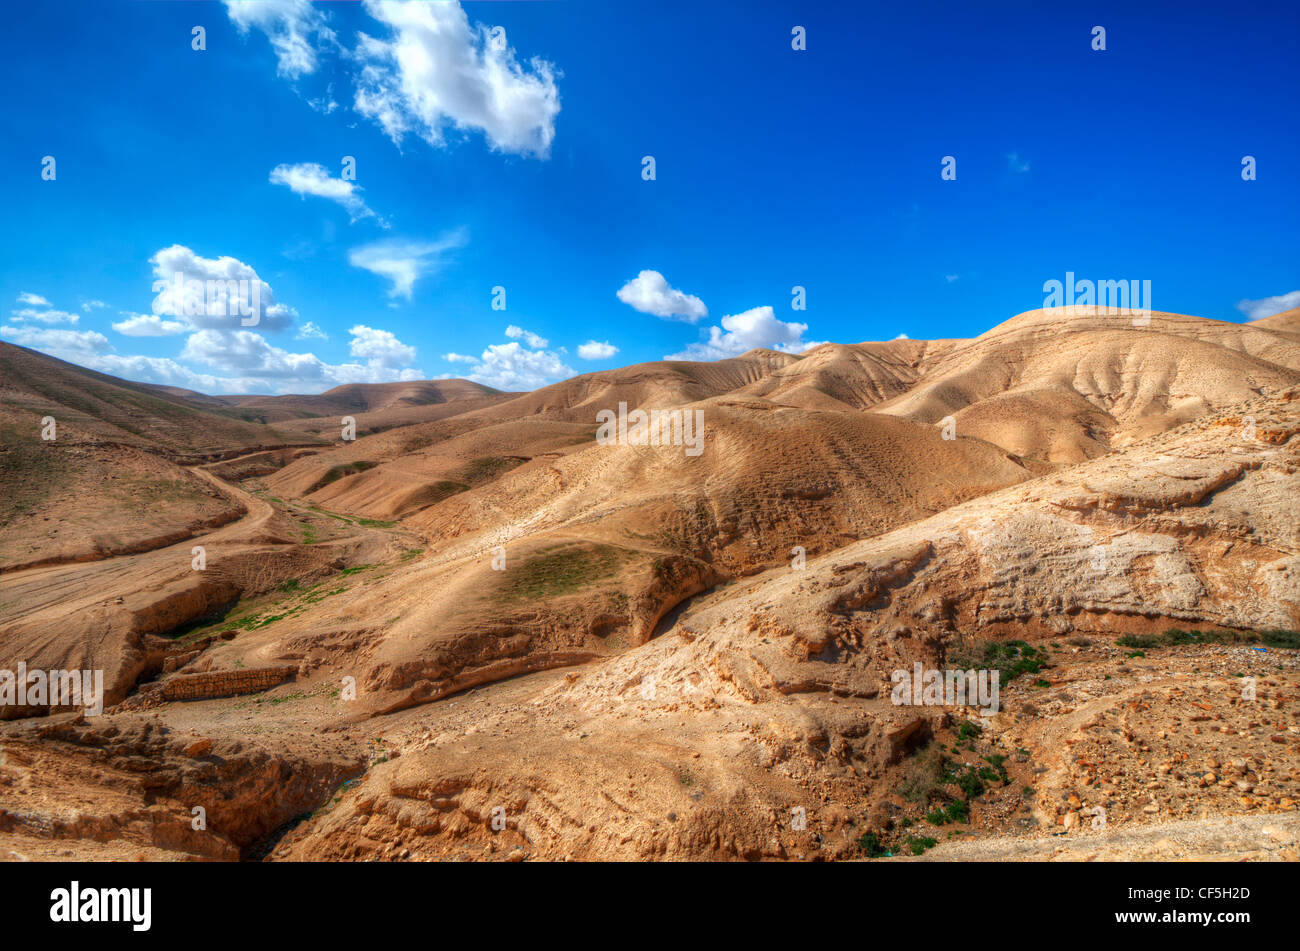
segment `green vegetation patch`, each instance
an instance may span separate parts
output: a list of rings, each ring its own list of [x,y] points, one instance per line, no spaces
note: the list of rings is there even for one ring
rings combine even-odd
[[[526,460],[510,457],[489,457],[472,458],[458,473],[459,479],[473,486],[480,485],[494,480],[523,464]]]
[[[937,840],[931,837],[909,836],[905,843],[912,855],[919,856],[929,849],[937,845]]]
[[[536,552],[526,563],[510,567],[503,575],[503,586],[498,595],[505,601],[536,600],[571,594],[614,575],[634,556],[627,550],[613,546],[597,544],[588,546],[570,545],[558,545]]]
[[[337,465],[330,468],[312,490],[313,491],[338,480],[342,478],[360,473],[375,467],[377,463],[369,461],[359,460],[353,462]]]
[[[983,642],[955,647],[947,656],[948,666],[964,669],[986,669],[999,671],[999,682],[1004,686],[1023,674],[1036,673],[1048,665],[1049,658],[1046,650],[1034,647],[1021,639],[997,642]]]
[[[342,587],[326,590],[324,581],[304,589],[295,578],[276,589],[291,596],[272,603],[268,608],[220,622],[220,627],[242,630],[258,630],[278,621],[300,614],[311,605],[318,603],[326,598],[345,592],[348,588]],[[297,603],[290,603],[297,599]]]
[[[1300,632],[1280,629],[1260,631],[1233,631],[1229,630],[1187,631],[1173,627],[1163,634],[1141,635],[1124,634],[1114,642],[1119,648],[1146,649],[1204,644],[1251,646],[1263,646],[1284,649],[1300,649]]]
[[[866,832],[860,836],[858,843],[859,847],[868,858],[875,858],[888,856],[892,854],[884,847],[876,833]]]

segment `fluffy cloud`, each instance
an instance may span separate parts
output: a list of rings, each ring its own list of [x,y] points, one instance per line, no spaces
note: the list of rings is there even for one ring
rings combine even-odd
[[[180,321],[165,320],[157,315],[124,314],[128,319],[112,324],[113,330],[126,336],[143,337],[156,337],[174,335],[191,329],[188,323]]]
[[[543,349],[549,341],[511,324],[506,330],[506,335],[513,338],[522,338],[532,349],[527,349],[516,340],[508,343],[489,345],[478,358],[456,353],[443,354],[443,359],[455,363],[470,364],[474,370],[465,374],[465,378],[499,389],[508,391],[529,390],[575,375],[575,371],[566,365],[559,354]]]
[[[707,316],[707,308],[701,299],[671,287],[660,272],[652,270],[643,270],[633,279],[627,282],[617,293],[617,299],[639,311],[663,318],[676,319],[694,323]]]
[[[295,335],[295,339],[301,340],[310,339],[314,339],[329,340],[328,335],[317,325],[314,322],[308,321],[301,326],[299,330]]]
[[[210,392],[248,392],[255,381],[227,380],[219,377],[197,373],[168,358],[120,355],[115,352],[106,337],[94,331],[45,330],[33,328],[17,328],[0,326],[0,334],[18,344],[36,349],[63,360],[126,379],[187,387]]]
[[[794,322],[783,322],[776,318],[772,306],[762,306],[722,318],[720,327],[710,327],[708,340],[692,344],[683,351],[664,357],[671,360],[712,361],[736,356],[755,348],[767,348],[789,353],[800,353],[821,343],[803,340],[802,335],[808,328],[806,324]]]
[[[536,349],[545,349],[548,345],[548,340],[536,334],[514,325],[511,325],[506,328],[505,333],[506,337],[513,339],[521,339],[530,347]]]
[[[28,292],[22,292],[17,296],[17,301],[22,304],[32,307],[51,307],[50,302],[42,296]]]
[[[279,74],[292,80],[318,71],[321,53],[341,52],[340,60],[352,73],[355,111],[372,120],[399,146],[407,135],[416,135],[437,148],[445,145],[449,131],[482,133],[492,150],[546,158],[555,134],[555,121],[560,109],[556,67],[536,56],[521,64],[501,27],[472,24],[459,2],[398,2],[394,0],[365,0],[364,9],[378,24],[377,37],[359,31],[356,49],[342,51],[325,15],[306,0],[225,0],[228,15],[243,36],[254,27],[267,35],[276,53]],[[327,114],[337,108],[330,85],[322,95],[306,100],[312,109]]]
[[[468,239],[463,228],[444,234],[434,241],[384,240],[352,249],[349,253],[349,262],[354,266],[368,270],[391,282],[389,297],[411,298],[414,285],[419,278],[437,270],[446,254],[465,245]]]
[[[180,386],[211,393],[315,392],[346,383],[375,383],[422,379],[422,371],[404,365],[414,360],[416,350],[403,344],[388,332],[359,325],[351,329],[351,355],[365,361],[332,365],[309,353],[291,353],[270,344],[264,337],[251,331],[198,330],[189,337],[179,359],[214,369],[215,373],[197,371],[174,359],[118,354],[103,333],[7,325],[0,328],[0,335],[11,342],[32,348],[73,363],[130,380]]]
[[[1259,320],[1300,306],[1300,289],[1285,294],[1256,300],[1241,300],[1236,307],[1250,320]]]
[[[75,325],[80,319],[79,315],[55,309],[46,309],[24,308],[12,312],[12,319],[18,323],[40,323],[51,325],[66,323]]]
[[[112,349],[108,339],[98,332],[26,327],[2,326],[0,332],[9,340],[19,345],[40,350],[73,362],[82,363]]]
[[[388,227],[387,223],[368,207],[358,194],[361,188],[351,181],[332,177],[328,169],[317,163],[280,164],[271,171],[269,178],[270,183],[284,185],[297,194],[304,196],[310,195],[334,201],[346,209],[352,222],[365,218],[374,217],[382,227]]]
[[[334,45],[335,35],[326,24],[326,18],[307,0],[225,0],[228,16],[242,35],[247,35],[251,26],[265,32],[277,56],[278,74],[292,80],[316,71],[318,65],[317,46],[312,43]]]
[[[124,312],[112,329],[128,337],[155,337],[190,332],[177,359],[118,353],[103,333],[29,326],[27,312],[18,312],[12,324],[0,327],[0,335],[13,342],[95,370],[131,380],[181,386],[212,393],[316,392],[345,383],[376,383],[423,379],[423,372],[412,366],[418,352],[388,331],[360,324],[349,329],[349,353],[354,362],[331,365],[312,353],[294,353],[270,344],[261,334],[204,313],[184,315],[189,291],[176,292],[172,275],[178,270],[188,280],[245,280],[261,288],[264,316],[262,327],[288,324],[295,312],[274,302],[270,289],[249,266],[232,258],[205,259],[177,244],[158,252],[150,261],[162,285],[153,315]],[[309,322],[302,326],[297,337],[328,339],[318,326]],[[173,309],[179,300],[181,315],[174,320],[164,319],[158,303]],[[76,314],[42,322],[76,322]]]
[[[81,305],[81,310],[88,312],[92,310],[106,308],[109,306],[105,301],[94,299],[83,302]]]
[[[517,341],[504,344],[489,345],[484,351],[475,369],[465,378],[502,390],[533,390],[552,382],[575,375],[575,371],[564,364],[557,354],[542,350],[533,351],[525,349]]]
[[[364,325],[357,325],[348,330],[353,339],[349,345],[349,352],[351,356],[370,360],[373,365],[392,368],[407,366],[415,360],[416,348],[403,344],[392,332],[371,328]]]
[[[357,111],[375,121],[397,145],[408,134],[415,134],[437,148],[445,143],[447,128],[481,131],[493,150],[546,157],[555,134],[554,123],[560,109],[555,66],[535,57],[522,67],[503,35],[479,23],[472,27],[460,3],[403,3],[392,0],[365,0],[365,11],[389,28],[386,39],[360,34],[355,57],[361,65],[354,104]]]
[[[389,382],[423,378],[420,370],[403,368],[415,359],[416,349],[403,344],[389,332],[358,325],[349,330],[352,339],[349,349],[351,355],[366,360],[365,364],[354,363],[330,365],[312,353],[293,353],[272,345],[258,333],[244,330],[226,331],[207,329],[195,332],[188,339],[180,357],[241,378],[278,381],[281,391],[306,388],[315,389],[347,383],[364,382]]]
[[[284,329],[292,323],[298,312],[292,308],[276,302],[271,286],[261,279],[252,267],[232,257],[225,256],[215,259],[203,258],[185,246],[174,245],[157,252],[150,260],[154,267],[154,290],[153,313],[187,320],[197,328],[227,329],[245,326],[242,321],[257,318],[257,323],[248,325],[271,331]],[[229,293],[229,281],[242,282],[234,296]],[[239,309],[241,304],[256,313],[244,318]]]
[[[619,352],[619,348],[607,342],[599,342],[592,340],[578,346],[577,351],[579,358],[587,360],[598,360],[611,358]]]

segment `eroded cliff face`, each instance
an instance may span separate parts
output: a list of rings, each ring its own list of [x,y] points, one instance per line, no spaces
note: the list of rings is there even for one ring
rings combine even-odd
[[[26,722],[5,733],[0,775],[4,806],[0,811],[0,831],[12,851],[8,858],[34,859],[67,856],[109,860],[174,858],[232,860],[249,857],[257,845],[292,820],[323,805],[341,784],[364,771],[365,759],[338,741],[297,742],[293,739],[259,737],[256,742],[230,735],[214,737],[179,732],[152,716],[124,713],[106,718],[67,714]]]

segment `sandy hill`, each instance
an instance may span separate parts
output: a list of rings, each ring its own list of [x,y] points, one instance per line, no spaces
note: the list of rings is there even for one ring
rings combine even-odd
[[[594,421],[596,410],[604,408],[617,408],[618,403],[625,402],[631,407],[671,407],[729,393],[765,377],[774,371],[798,361],[796,356],[771,350],[755,349],[737,357],[714,362],[658,361],[581,375],[531,392],[482,411],[496,418],[516,418],[538,414],[577,421]]]
[[[927,366],[952,345],[952,341],[926,341],[896,340],[846,345],[827,343],[806,352],[797,360],[776,368],[769,374],[736,390],[737,394],[761,396],[776,402],[812,409],[862,410],[903,394],[924,375]]]
[[[1275,391],[1300,382],[1300,346],[1288,335],[1255,325],[1234,324],[1175,314],[1154,313],[1148,325],[1135,327],[1130,317],[1086,315],[1066,316],[1048,309],[1019,315],[971,340],[956,342],[932,362],[925,373],[906,393],[875,407],[877,411],[933,424],[953,416],[957,432],[987,439],[1020,456],[1052,464],[1077,462],[1240,402],[1265,391]]]
[[[1300,333],[1300,308],[1296,308],[1273,315],[1269,317],[1250,322],[1249,326],[1266,329],[1278,332],[1295,333]]]

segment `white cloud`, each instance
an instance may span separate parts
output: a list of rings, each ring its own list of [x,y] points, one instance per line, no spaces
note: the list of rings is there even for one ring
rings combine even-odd
[[[579,358],[587,360],[598,360],[611,358],[619,352],[619,348],[607,342],[599,342],[592,340],[578,346],[577,351]]]
[[[955,282],[960,279],[958,274],[949,274],[944,276],[947,283],[951,283]]]
[[[506,330],[507,336],[530,338],[529,344],[538,349],[528,349],[516,340],[506,343],[489,345],[478,358],[454,352],[443,354],[443,359],[453,363],[469,364],[473,369],[465,374],[465,378],[502,390],[531,390],[574,375],[575,371],[567,365],[557,352],[541,349],[547,345],[546,340],[512,325]]]
[[[301,326],[294,338],[299,340],[314,339],[329,340],[328,335],[317,325],[314,322],[308,321]]]
[[[52,306],[48,300],[42,296],[28,292],[20,292],[16,300],[21,304],[33,307],[48,307]]]
[[[905,333],[901,333],[892,339],[897,340],[907,340],[911,338]]]
[[[359,195],[360,187],[351,181],[332,177],[328,169],[317,163],[299,163],[295,164],[281,164],[272,170],[269,177],[271,183],[284,185],[300,196],[312,195],[336,202],[347,210],[352,223],[364,218],[375,217],[381,226],[388,227],[387,223],[368,207]]]
[[[403,368],[415,359],[415,348],[404,345],[389,332],[358,325],[348,331],[354,338],[350,345],[350,355],[367,360],[365,364],[354,363],[330,365],[312,353],[293,353],[274,346],[258,333],[244,330],[235,331],[201,330],[188,338],[180,357],[246,379],[278,381],[280,391],[303,391],[304,385],[312,388],[360,382],[370,383],[422,379],[421,370]]]
[[[1300,289],[1285,294],[1256,300],[1242,300],[1235,306],[1250,320],[1259,320],[1300,306]]]
[[[339,103],[333,98],[333,83],[329,83],[323,96],[308,100],[308,105],[315,111],[327,116],[332,113],[339,107]]]
[[[547,339],[514,325],[510,325],[505,329],[505,334],[508,338],[515,339],[523,339],[528,346],[534,349],[543,349],[547,347],[549,342]]]
[[[205,259],[183,245],[174,245],[157,252],[149,261],[154,265],[155,289],[152,313],[186,319],[197,328],[242,328],[244,319],[238,310],[240,302],[252,311],[253,294],[258,296],[257,323],[248,325],[271,331],[283,329],[292,323],[297,314],[293,308],[277,303],[270,285],[260,279],[253,267],[227,255],[216,259]],[[239,292],[243,297],[231,297],[227,284],[230,280],[246,282]],[[208,294],[208,281],[215,282],[212,295]],[[178,274],[182,277],[179,286],[175,280]]]
[[[39,310],[32,308],[24,308],[12,312],[12,319],[18,323],[41,323],[49,325],[66,323],[71,324],[77,324],[80,318],[77,314],[54,309]]]
[[[555,66],[536,57],[522,67],[508,43],[494,41],[487,26],[476,24],[472,27],[459,2],[402,3],[391,0],[365,0],[365,11],[390,29],[386,40],[361,33],[354,56],[360,64],[354,106],[359,113],[375,121],[397,145],[408,134],[416,134],[435,147],[445,145],[447,128],[482,131],[493,150],[546,157],[555,134],[554,121],[560,109]]]
[[[349,262],[354,266],[368,270],[390,281],[392,285],[388,293],[390,297],[403,297],[410,300],[416,280],[437,270],[447,252],[464,246],[469,238],[463,228],[443,234],[435,241],[418,241],[390,239],[354,248],[349,253]]]
[[[105,301],[94,299],[83,302],[81,305],[81,310],[88,312],[92,310],[106,308],[109,306]]]
[[[227,380],[219,377],[196,373],[171,359],[116,354],[104,335],[91,331],[42,330],[34,328],[0,327],[0,334],[23,346],[34,348],[57,358],[129,380],[181,386],[212,392],[247,392],[256,381]]]
[[[111,324],[114,331],[127,336],[142,337],[157,337],[177,334],[192,329],[188,323],[180,321],[165,320],[157,315],[129,314],[123,313],[128,319]]]
[[[701,299],[671,287],[661,273],[653,270],[642,270],[636,278],[627,282],[617,293],[618,299],[639,311],[663,318],[677,319],[694,323],[707,316],[707,308]]]
[[[312,36],[321,44],[333,45],[336,37],[326,24],[326,18],[307,0],[225,0],[228,16],[242,35],[246,35],[253,26],[265,33],[277,55],[277,71],[282,76],[293,80],[316,71],[318,65],[317,48],[312,41]]]
[[[418,352],[388,331],[358,324],[350,329],[349,351],[355,362],[330,364],[311,353],[293,353],[271,345],[261,334],[245,329],[231,329],[228,324],[214,327],[206,315],[164,321],[159,314],[122,313],[125,319],[112,324],[115,331],[130,337],[162,336],[193,330],[177,359],[118,353],[103,333],[16,325],[0,326],[0,336],[67,361],[128,380],[182,386],[210,393],[316,392],[345,383],[375,383],[422,379],[423,372],[411,366]],[[185,248],[175,245],[154,255],[155,271],[181,266],[187,277],[210,272],[223,279],[232,276],[259,281],[252,269],[231,258],[201,259]],[[309,322],[302,326],[299,337],[325,337],[319,327]],[[185,365],[187,361],[218,372],[202,372]],[[292,309],[284,308],[275,312],[283,320]],[[167,298],[171,291],[166,290],[158,296]]]
[[[806,324],[794,322],[783,322],[776,318],[772,306],[762,306],[722,318],[720,327],[709,327],[709,340],[692,344],[683,351],[663,358],[670,360],[710,361],[736,356],[755,348],[767,348],[789,353],[800,353],[822,343],[802,340],[802,335],[808,328]]]
[[[174,359],[118,354],[104,335],[94,331],[2,326],[0,334],[10,341],[79,365],[130,380],[183,386],[206,392],[243,393],[268,391],[310,393],[346,383],[373,383],[423,379],[421,370],[398,366],[406,354],[413,359],[416,352],[385,332],[363,327],[354,327],[353,355],[366,359],[366,363],[329,364],[310,353],[294,354],[271,345],[259,334],[249,331],[200,330],[189,337],[179,359],[216,369],[218,373],[197,372]]]
[[[28,327],[2,326],[0,333],[13,342],[26,347],[39,349],[73,362],[83,362],[83,358],[90,358],[113,349],[104,335],[94,331],[81,331]]]
[[[393,368],[405,366],[414,361],[417,353],[415,348],[404,344],[390,331],[376,329],[363,325],[357,325],[350,328],[349,333],[353,338],[349,345],[349,352],[352,356],[370,360],[373,365]]]
[[[553,382],[575,375],[575,371],[569,367],[553,352],[541,350],[527,350],[517,342],[490,345],[484,350],[476,369],[465,378],[502,390],[532,390]]]

